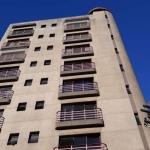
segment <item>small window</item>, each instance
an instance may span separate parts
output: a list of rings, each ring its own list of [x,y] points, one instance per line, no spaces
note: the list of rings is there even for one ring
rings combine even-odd
[[[58,25],[55,23],[50,26],[52,27],[56,27]]]
[[[27,102],[26,104],[26,102],[24,103],[19,103],[18,106],[17,111],[25,111],[26,109]]]
[[[108,28],[110,28],[110,24],[108,24]]]
[[[124,69],[122,64],[120,64],[120,69],[123,73],[124,71]]]
[[[52,50],[53,48],[52,44],[51,46],[47,46],[47,50]]]
[[[112,35],[111,34],[111,39],[114,40],[114,36]]]
[[[30,67],[35,67],[37,65],[37,61],[33,61],[30,63]]]
[[[118,49],[116,47],[115,50],[116,54],[119,54]]]
[[[4,109],[0,109],[0,116],[2,116],[4,111]]]
[[[41,25],[41,28],[46,28],[46,25]]]
[[[126,84],[126,89],[128,94],[132,94],[130,89],[128,84],[127,86]]]
[[[105,14],[105,18],[108,18],[107,14],[106,16]]]
[[[32,81],[33,81],[31,78],[30,80],[26,80],[24,86],[31,86],[32,85]]]
[[[42,78],[40,82],[40,85],[47,84],[48,82],[48,78]]]
[[[55,37],[55,34],[50,34],[49,37]]]
[[[28,143],[38,143],[39,133],[39,131],[35,131],[37,132],[30,132]]]
[[[43,38],[45,36],[43,35],[39,35],[38,38],[39,39]]]
[[[44,65],[50,65],[51,64],[51,60],[45,60],[44,63]]]
[[[142,125],[138,115],[138,113],[134,113],[135,119],[137,123],[137,125]]]
[[[35,107],[35,109],[43,109],[44,107],[44,101],[37,101]]]
[[[19,133],[12,133],[14,134],[10,134],[7,144],[8,145],[13,145],[17,144],[19,135]]]
[[[35,47],[34,51],[40,51],[41,47]]]

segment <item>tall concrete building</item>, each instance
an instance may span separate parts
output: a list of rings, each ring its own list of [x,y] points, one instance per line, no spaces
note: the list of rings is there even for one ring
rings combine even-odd
[[[2,38],[0,47],[1,51],[0,62],[0,126],[1,130],[0,135],[0,150],[109,150],[150,150],[150,127],[144,128],[143,123],[145,115],[140,110],[145,101],[137,81],[127,54],[114,19],[111,12],[104,8],[95,8],[86,15],[73,17],[20,23],[10,25]]]

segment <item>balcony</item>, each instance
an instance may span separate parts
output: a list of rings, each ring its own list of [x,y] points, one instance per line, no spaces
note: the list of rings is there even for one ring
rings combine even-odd
[[[93,83],[78,83],[72,84],[60,85],[59,88],[59,92],[58,99],[74,98],[83,97],[98,96],[99,96],[98,84],[95,82]]]
[[[0,131],[1,131],[5,118],[2,116],[0,116]]]
[[[85,30],[91,29],[90,28],[90,23],[88,22],[82,22],[78,23],[74,23],[65,25],[64,32],[74,31]]]
[[[20,63],[24,62],[26,55],[27,54],[21,53],[16,53],[12,54],[5,54],[0,56],[0,63],[1,65],[5,64],[16,63]]]
[[[14,92],[11,90],[1,90],[0,93],[0,105],[5,105],[9,104],[12,98]]]
[[[60,76],[67,76],[74,75],[87,74],[96,73],[95,64],[96,63],[90,62],[83,62],[81,63],[74,63],[66,65],[61,66],[61,69]]]
[[[29,40],[23,41],[25,40],[21,41],[22,40],[18,41],[9,41],[3,44],[2,49],[1,47],[2,52],[4,50],[17,49],[28,48],[30,45],[30,41]]]
[[[92,41],[92,39],[91,34],[87,33],[84,33],[80,34],[68,35],[63,38],[63,44],[67,44],[81,42],[85,42]]]
[[[15,30],[10,32],[7,38],[15,38],[19,37],[32,36],[34,34],[34,30],[32,29],[26,29],[22,30]]]
[[[92,56],[94,55],[93,51],[93,47],[74,47],[70,48],[62,50],[62,58],[68,58],[77,57]]]
[[[108,150],[107,145],[103,143],[99,143],[101,144],[93,144],[79,145],[71,146],[73,145],[69,146],[63,146],[56,148],[53,149],[56,150]]]
[[[11,69],[9,70],[0,70],[0,80],[1,82],[10,81],[17,81],[19,79],[20,71],[21,70]]]
[[[60,112],[62,111],[57,112],[56,117],[56,129],[58,130],[69,129],[80,128],[97,127],[104,127],[104,123],[101,109],[99,108],[95,109],[88,110],[86,109],[77,111],[71,110],[73,111],[64,111]]]

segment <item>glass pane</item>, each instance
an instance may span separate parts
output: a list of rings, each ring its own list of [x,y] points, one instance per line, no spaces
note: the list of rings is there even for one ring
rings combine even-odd
[[[60,147],[67,147],[68,145],[68,147],[72,145],[73,145],[73,138],[71,137],[67,137],[69,138],[60,138],[59,148]]]
[[[100,143],[100,138],[97,134],[97,136],[87,136],[87,145],[99,145]]]
[[[71,106],[73,105],[65,105],[63,106],[62,107],[62,111],[71,111],[73,107]]]
[[[86,145],[86,137],[84,136],[82,137],[74,137],[74,146],[77,146]]]
[[[85,104],[85,109],[87,110],[91,109],[89,110],[94,109],[96,108],[96,104]]]
[[[81,47],[74,47],[73,50],[74,53],[80,53],[81,51]]]

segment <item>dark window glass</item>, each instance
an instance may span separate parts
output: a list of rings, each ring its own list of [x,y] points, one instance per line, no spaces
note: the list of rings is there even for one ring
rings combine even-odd
[[[45,36],[43,35],[39,35],[38,38],[39,39],[43,38]]]
[[[30,63],[30,67],[35,67],[37,65],[37,61],[34,61]]]
[[[44,65],[50,65],[51,64],[51,60],[45,60],[44,63]]]
[[[44,101],[37,101],[36,104],[35,109],[43,109],[44,107]]]
[[[52,50],[53,48],[52,44],[51,46],[47,46],[47,50]]]
[[[37,143],[38,141],[39,135],[39,131],[35,131],[37,132],[30,132],[28,143]]]
[[[50,34],[49,37],[55,37],[55,34]]]
[[[105,14],[105,18],[108,18],[107,14],[106,16]]]
[[[116,54],[119,54],[118,49],[116,47],[115,50]]]
[[[114,36],[112,35],[111,34],[111,39],[114,40]]]
[[[41,25],[41,28],[46,28],[46,25]]]
[[[2,116],[4,111],[4,109],[0,109],[0,116]]]
[[[124,71],[123,65],[121,65],[120,63],[120,69],[123,73]]]
[[[3,91],[12,90],[12,85],[8,86],[0,86],[0,91]]]
[[[68,137],[62,137],[64,138],[60,138],[59,147],[65,147],[63,146],[68,147],[75,144],[73,142],[73,137],[70,137],[66,138]]]
[[[33,81],[31,78],[30,80],[26,80],[24,86],[31,86],[32,85],[32,81]]]
[[[142,125],[138,115],[138,113],[134,113],[135,119],[137,123],[137,125]]]
[[[108,28],[110,28],[110,24],[108,24]]]
[[[90,145],[95,144],[93,145],[100,144],[100,137],[98,136],[87,136],[87,144]]]
[[[74,146],[85,145],[86,145],[86,136],[76,136],[78,137],[74,137]]]
[[[40,51],[41,47],[35,47],[34,51]]]
[[[55,23],[50,26],[54,27],[58,25],[57,24]]]
[[[126,89],[128,94],[132,94],[130,89],[128,84],[127,86],[126,84]]]
[[[40,83],[41,85],[49,83],[48,82],[48,78],[42,78]]]
[[[19,103],[18,106],[17,111],[25,111],[26,109],[26,107],[27,103]]]
[[[14,134],[10,134],[7,144],[8,145],[13,145],[17,144],[19,135],[19,133],[12,133]]]

